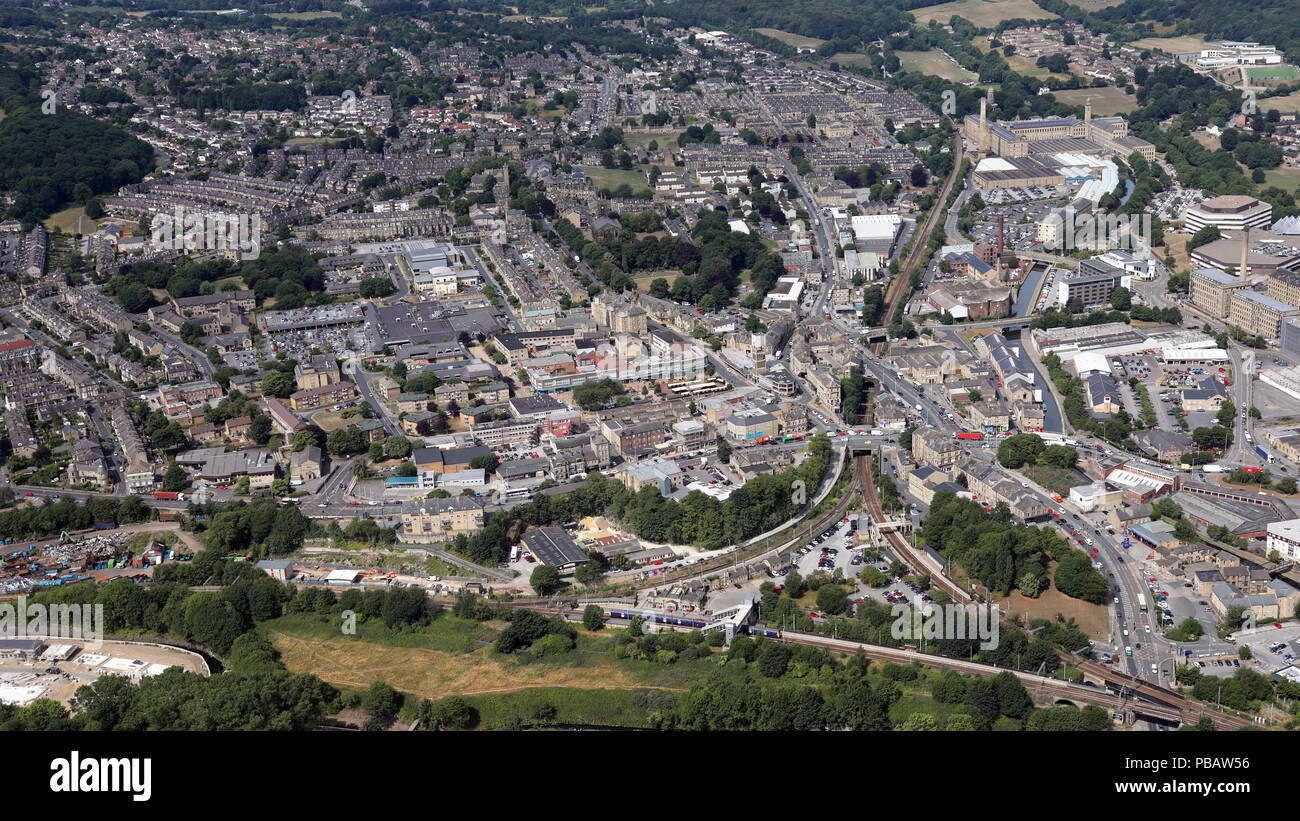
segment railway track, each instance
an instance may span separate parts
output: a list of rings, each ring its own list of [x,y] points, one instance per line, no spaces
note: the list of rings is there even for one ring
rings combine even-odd
[[[953,167],[922,227],[913,234],[912,248],[887,292],[884,312],[882,316],[886,325],[896,311],[909,282],[911,274],[923,255],[930,236],[939,220],[947,212],[947,201],[953,186],[960,175],[964,156],[964,146],[960,131],[956,130],[956,124],[949,122],[954,126],[955,140],[955,147]],[[879,355],[884,343],[876,343],[873,347],[873,352]]]
[[[944,575],[942,567],[926,552],[915,548],[897,533],[892,531],[885,534],[889,544],[908,565],[931,576],[931,585],[942,590],[950,596],[954,602],[965,604],[973,600],[971,594]],[[888,521],[884,513],[876,491],[869,457],[857,457],[855,465],[855,474],[857,483],[862,490],[871,517],[874,521],[882,523]]]

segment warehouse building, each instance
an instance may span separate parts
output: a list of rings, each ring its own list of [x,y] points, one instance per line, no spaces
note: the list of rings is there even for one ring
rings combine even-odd
[[[550,565],[562,574],[571,571],[579,565],[590,561],[587,556],[570,536],[561,527],[543,527],[527,531],[521,540],[523,544],[541,564]]]

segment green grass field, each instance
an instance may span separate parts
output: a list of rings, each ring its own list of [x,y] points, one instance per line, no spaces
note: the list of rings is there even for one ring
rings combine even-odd
[[[1059,16],[1040,7],[1030,0],[955,0],[957,1],[915,9],[912,12],[920,25],[927,25],[932,19],[944,24],[948,23],[953,16],[959,16],[982,28],[991,28],[1003,21],[1021,18],[1028,20],[1055,19]]]
[[[913,52],[901,51],[895,53],[904,69],[957,82],[964,82],[977,79],[977,75],[954,63],[937,51]]]
[[[1300,69],[1290,65],[1280,65],[1278,66],[1263,66],[1247,67],[1246,72],[1249,79],[1253,81],[1284,81],[1289,82],[1300,79]]]
[[[1288,192],[1294,192],[1300,185],[1300,168],[1280,168],[1265,171],[1265,186],[1276,186]]]
[[[598,167],[584,167],[583,171],[599,188],[612,190],[625,183],[632,187],[632,191],[650,191],[651,189],[644,175],[636,171],[628,171]]]

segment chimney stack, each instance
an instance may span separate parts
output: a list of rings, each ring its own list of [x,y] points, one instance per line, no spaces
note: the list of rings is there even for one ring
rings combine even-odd
[[[978,149],[982,158],[987,152],[987,99],[981,99],[980,106],[980,121],[979,144]]]
[[[1249,226],[1243,228],[1242,247],[1240,265],[1238,272],[1238,276],[1244,279],[1247,274],[1247,258],[1249,243]]]

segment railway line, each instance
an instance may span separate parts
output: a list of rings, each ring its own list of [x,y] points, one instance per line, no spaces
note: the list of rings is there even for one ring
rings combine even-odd
[[[949,595],[954,602],[965,604],[973,600],[971,594],[946,576],[942,568],[927,552],[915,548],[896,532],[891,530],[884,534],[889,544],[905,563],[930,575],[931,585],[940,589]],[[870,456],[857,456],[855,460],[855,479],[863,494],[872,520],[879,523],[888,522],[876,492]]]
[[[923,255],[930,236],[939,220],[947,210],[947,201],[955,182],[960,175],[964,156],[964,146],[962,137],[955,123],[950,122],[954,127],[955,145],[953,166],[922,227],[913,234],[912,248],[887,292],[883,316],[886,325],[896,311],[907,288],[911,274]],[[879,355],[884,343],[880,342],[873,345],[873,352]]]

